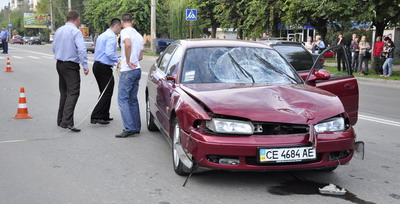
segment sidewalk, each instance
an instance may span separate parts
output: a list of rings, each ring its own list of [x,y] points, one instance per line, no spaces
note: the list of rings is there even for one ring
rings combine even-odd
[[[357,76],[355,76],[358,81],[360,82],[364,82],[377,83],[383,85],[381,84],[393,85],[400,86],[400,80],[394,80],[383,78],[369,78]],[[337,67],[337,63],[326,63],[328,62],[324,63],[325,66],[336,67]],[[393,65],[393,71],[400,71],[400,65]],[[371,67],[371,65],[368,66]]]
[[[325,62],[324,65],[328,66],[337,67],[337,63],[331,63]],[[393,64],[393,71],[400,71],[400,65],[397,65]],[[369,68],[371,65],[372,64],[369,64]]]

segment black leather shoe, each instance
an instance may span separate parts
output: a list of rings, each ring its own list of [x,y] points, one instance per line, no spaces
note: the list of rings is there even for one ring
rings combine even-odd
[[[65,126],[63,125],[61,125],[59,126],[65,129],[66,128],[74,132],[80,132],[81,130],[82,129],[78,129],[73,126],[69,125]]]
[[[129,136],[132,136],[138,133],[134,131],[126,131],[124,130],[123,132],[117,135],[115,135],[115,137],[120,138],[125,138]]]
[[[108,121],[106,121],[102,119],[91,119],[91,123],[93,124],[97,124],[98,123],[104,125],[111,123]]]
[[[112,121],[114,119],[112,118],[106,118],[102,120],[108,121]]]

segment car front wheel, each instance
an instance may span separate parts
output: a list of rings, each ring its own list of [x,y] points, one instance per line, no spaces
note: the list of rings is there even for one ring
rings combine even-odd
[[[182,162],[179,157],[179,154],[177,149],[177,145],[180,145],[181,137],[181,130],[178,119],[176,118],[172,124],[173,130],[172,137],[173,135],[172,142],[172,151],[173,163],[174,171],[179,175],[187,175],[190,171]]]

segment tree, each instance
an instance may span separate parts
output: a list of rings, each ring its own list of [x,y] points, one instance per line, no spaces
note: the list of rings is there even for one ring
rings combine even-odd
[[[237,34],[242,40],[243,38],[243,31],[245,19],[243,16],[244,16],[247,4],[248,4],[247,0],[220,0],[220,5],[221,11],[217,17],[217,18],[221,23],[221,25],[225,28],[233,28],[237,29]]]
[[[176,39],[184,39],[189,38],[190,34],[189,33],[189,26],[190,22],[186,21],[186,9],[198,9],[197,4],[196,6],[196,1],[192,0],[168,0],[169,7],[168,22],[169,29],[168,31],[171,38]],[[193,33],[193,37],[200,37],[203,33],[200,27],[203,23],[202,19],[198,15],[197,21],[192,22]]]
[[[220,25],[220,22],[219,22],[216,17],[220,12],[219,6],[220,4],[218,0],[197,0],[197,4],[199,8],[198,14],[201,19],[203,19],[204,23],[204,24],[201,25],[201,30],[202,28],[203,32],[208,32],[208,28],[212,27],[211,28],[211,36],[212,38],[216,38],[216,33],[217,29]]]
[[[353,7],[356,0],[341,1],[325,0],[286,0],[285,4],[283,9],[286,14],[284,18],[286,21],[286,25],[291,26],[304,26],[308,24],[316,28],[319,33],[324,40],[327,33],[327,29],[329,24],[337,24],[344,21],[350,21],[356,15],[360,12],[357,7]]]
[[[400,0],[371,0],[367,1],[357,0],[354,5],[360,12],[357,19],[362,22],[372,22],[372,24],[376,29],[376,36],[383,36],[384,29],[388,26],[395,26],[399,22],[400,18]]]
[[[99,33],[104,31],[108,28],[110,20],[113,18],[120,18],[123,13],[131,13],[133,17],[134,21],[134,26],[139,33],[143,34],[150,33],[150,0],[123,0],[125,1],[117,0],[87,0],[85,5],[85,9],[84,13],[85,17],[85,21],[91,29]]]

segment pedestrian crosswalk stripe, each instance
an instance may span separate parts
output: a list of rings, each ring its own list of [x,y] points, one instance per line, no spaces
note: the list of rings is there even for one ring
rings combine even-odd
[[[11,56],[14,58],[18,59],[22,59],[22,57],[16,56]]]
[[[27,56],[30,58],[36,59],[40,59],[40,58],[33,56]]]

